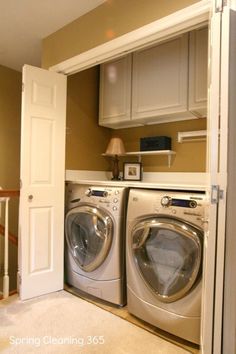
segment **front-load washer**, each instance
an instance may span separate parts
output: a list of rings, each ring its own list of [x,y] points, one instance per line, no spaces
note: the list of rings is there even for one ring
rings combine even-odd
[[[74,183],[68,183],[66,187],[66,207],[65,230],[66,241],[65,252],[65,279],[68,284],[83,292],[117,305],[122,306],[126,303],[125,274],[125,256],[124,252],[125,240],[125,216],[127,200],[127,189],[122,187],[106,187],[81,185]]]
[[[159,328],[189,341],[199,344],[200,340],[201,295],[204,225],[207,221],[207,203],[204,193],[197,193],[136,189],[130,189],[127,214],[127,297],[128,311],[134,315]]]

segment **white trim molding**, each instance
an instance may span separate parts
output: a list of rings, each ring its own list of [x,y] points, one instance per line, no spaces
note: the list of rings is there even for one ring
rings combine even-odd
[[[192,141],[199,141],[206,140],[207,132],[206,130],[201,130],[199,131],[192,131],[182,132],[178,132],[178,136],[177,140],[179,144],[180,143]]]
[[[202,24],[207,23],[212,6],[212,0],[202,0],[194,4],[176,12],[137,29],[123,35],[98,46],[55,65],[50,67],[49,70],[62,73],[67,75],[72,74],[113,59],[155,43],[162,40],[194,28]]]
[[[176,189],[197,190],[204,191],[206,187],[207,181],[207,174],[203,172],[197,172],[193,173],[185,172],[144,172],[143,177],[141,182],[123,181],[124,180],[116,181],[111,181],[112,173],[108,171],[100,171],[78,170],[66,170],[65,181],[68,182],[72,182],[82,184],[116,185],[128,187],[131,186],[131,187],[135,186],[141,188],[156,188],[160,187],[167,189]]]
[[[232,10],[235,11],[236,11],[236,0],[231,0],[230,2],[231,6],[230,4]]]

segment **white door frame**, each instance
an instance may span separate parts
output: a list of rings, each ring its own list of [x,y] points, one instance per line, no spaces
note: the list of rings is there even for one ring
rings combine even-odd
[[[222,11],[222,0],[202,0],[197,3],[128,33],[108,42],[98,46],[49,68],[50,70],[70,75],[88,68],[116,58],[138,49],[151,45],[175,35],[185,32],[209,23],[212,13],[214,13],[213,20],[210,24],[210,29],[216,32],[211,38],[214,49],[214,59],[215,73],[220,65],[218,55],[220,48],[217,37],[220,29],[220,14],[216,13]],[[202,331],[202,345],[201,349],[203,354],[211,354],[212,350],[214,325],[213,319],[214,309],[215,263],[216,245],[217,221],[217,205],[212,204],[210,208],[210,225],[206,243],[209,243],[205,249],[207,256],[205,262],[206,271],[207,275],[204,280],[203,293]],[[212,100],[215,95],[219,101],[219,84],[216,83],[219,78],[219,71],[216,77],[210,79],[210,94],[211,102],[209,110],[211,118],[208,124],[208,170],[206,174],[207,187],[206,190],[210,199],[212,195],[210,188],[212,184],[219,185],[217,172],[218,168],[218,133],[219,107],[219,102]],[[225,204],[221,203],[221,212],[224,213]],[[213,117],[213,111],[218,118],[214,121]],[[220,287],[223,290],[223,282]],[[221,295],[217,297],[221,301]],[[211,84],[214,80],[213,88]],[[222,283],[223,279],[219,279]]]

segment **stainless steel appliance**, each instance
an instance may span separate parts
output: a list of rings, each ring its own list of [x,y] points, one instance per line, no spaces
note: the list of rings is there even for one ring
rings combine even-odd
[[[107,301],[121,306],[126,303],[125,280],[125,256],[124,252],[125,232],[124,226],[127,197],[127,192],[126,188],[120,187],[106,187],[81,185],[74,183],[68,183],[66,190],[66,208],[65,231],[66,238],[65,259],[65,274],[66,280],[69,284],[86,293]]]
[[[164,191],[137,189],[132,189],[129,194],[127,218],[127,295],[128,311],[140,318],[166,331],[195,343],[200,343],[201,292],[202,288],[202,270],[204,227],[206,221],[207,205],[204,193],[199,193]]]

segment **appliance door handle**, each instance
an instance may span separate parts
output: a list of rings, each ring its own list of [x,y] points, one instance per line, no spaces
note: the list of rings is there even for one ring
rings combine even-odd
[[[103,234],[98,228],[98,217],[94,215],[92,218],[93,222],[93,226],[94,226],[95,233],[98,237],[104,241],[106,239],[106,235]]]
[[[113,223],[112,218],[102,211],[95,207],[88,205],[81,205],[72,209],[67,213],[66,218],[66,237],[72,256],[74,257],[73,253],[73,249],[71,249],[70,240],[70,229],[67,227],[69,218],[73,216],[75,217],[77,213],[84,213],[90,217],[90,227],[93,227],[93,230],[96,236],[100,238],[102,241],[101,249],[94,259],[88,264],[84,265],[82,262],[77,259],[76,261],[78,265],[83,271],[87,272],[91,272],[98,268],[105,260],[109,252],[113,238]],[[98,225],[98,218],[104,225],[104,231],[100,232]]]
[[[144,244],[145,243],[150,231],[150,227],[145,227],[143,230],[143,232],[141,236],[139,241],[138,242],[133,244],[133,249],[137,249],[141,248]]]
[[[160,222],[156,221],[158,222],[145,222],[141,225],[138,226],[133,232],[134,235],[138,230],[143,229],[143,232],[141,236],[139,241],[135,243],[133,243],[133,249],[137,249],[141,248],[144,244],[149,234],[151,228],[155,228],[167,230],[180,234],[190,239],[199,247],[201,247],[198,236],[195,233],[180,226],[174,221],[164,222]]]

